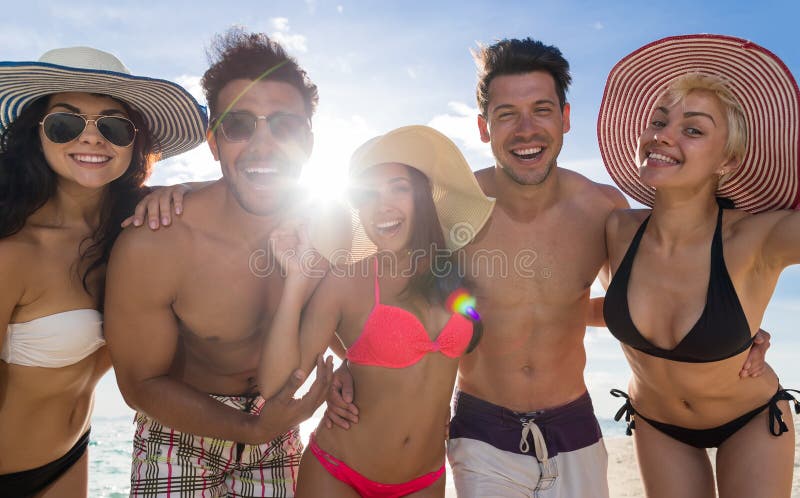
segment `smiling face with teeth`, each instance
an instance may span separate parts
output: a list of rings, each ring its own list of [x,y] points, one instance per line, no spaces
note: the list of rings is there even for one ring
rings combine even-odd
[[[544,182],[555,167],[563,142],[563,134],[569,130],[569,116],[570,108],[568,102],[561,108],[553,76],[545,71],[535,71],[527,73],[496,76],[489,84],[487,116],[478,115],[478,124],[482,141],[491,145],[497,168],[504,172],[508,178],[520,185],[537,185]]]
[[[676,102],[670,102],[669,97],[662,97],[657,102],[648,124],[639,139],[638,156],[640,178],[644,183],[657,189],[683,188],[716,190],[720,173],[726,174],[736,168],[738,161],[725,150],[729,131],[724,107],[717,97],[705,90],[694,90]]]
[[[234,142],[228,141],[219,129],[209,134],[208,141],[214,158],[221,163],[224,179],[239,205],[249,213],[263,216],[273,214],[286,207],[294,196],[302,166],[308,159],[313,143],[313,137],[310,128],[306,137],[297,137],[298,141],[280,141],[275,138],[265,120],[258,120],[252,137],[248,141]],[[226,84],[219,93],[216,108],[225,109],[234,102],[231,111],[245,111],[255,116],[270,116],[276,113],[283,113],[306,116],[306,106],[300,91],[292,85],[283,81],[264,80],[254,83],[250,80],[236,79]]]
[[[388,163],[374,166],[365,171],[358,179],[359,188],[362,192],[361,201],[358,206],[359,217],[369,238],[379,249],[397,253],[409,248],[412,232],[412,222],[415,213],[414,198],[414,191],[408,166],[397,163]]]
[[[130,165],[133,155],[133,147],[119,147],[112,144],[98,131],[94,123],[89,123],[80,135],[74,140],[64,143],[54,143],[44,136],[43,129],[39,126],[39,133],[43,154],[49,166],[58,176],[60,184],[70,183],[90,188],[101,188],[123,175]],[[88,115],[106,115],[128,117],[124,107],[119,101],[107,96],[72,92],[54,94],[49,97],[46,114],[53,112],[67,112]]]

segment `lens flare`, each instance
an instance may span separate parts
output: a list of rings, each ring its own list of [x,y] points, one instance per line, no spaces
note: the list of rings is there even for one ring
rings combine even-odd
[[[476,298],[463,288],[460,288],[451,293],[446,302],[446,308],[452,312],[461,314],[469,317],[477,321],[481,319],[475,308],[476,304]]]

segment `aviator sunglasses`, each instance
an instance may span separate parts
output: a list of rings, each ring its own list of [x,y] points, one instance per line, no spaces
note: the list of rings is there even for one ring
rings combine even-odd
[[[274,113],[268,116],[258,116],[246,111],[229,111],[218,121],[218,125],[226,139],[231,142],[246,142],[252,138],[259,120],[264,120],[267,124],[273,137],[280,142],[300,141],[306,137],[310,131],[308,118],[294,114],[281,112]]]
[[[45,116],[39,124],[42,126],[45,135],[50,141],[60,144],[66,143],[76,139],[82,134],[90,122],[94,123],[99,133],[112,144],[119,147],[130,147],[134,141],[137,130],[133,122],[125,117],[109,115],[94,115],[94,119],[88,119],[85,115],[66,112],[53,112]]]

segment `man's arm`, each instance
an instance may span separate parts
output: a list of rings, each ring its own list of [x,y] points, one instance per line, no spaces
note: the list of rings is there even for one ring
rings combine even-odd
[[[603,313],[604,296],[593,298],[591,298],[589,304],[589,308],[586,321],[586,326],[593,327],[604,327],[606,326]]]
[[[606,252],[607,257],[597,276],[604,290],[608,288],[611,280],[611,274],[610,265],[608,259],[608,251],[609,223],[616,210],[627,209],[630,207],[628,202],[619,190],[611,186],[599,184],[599,188],[610,205],[610,209],[604,223],[605,228]],[[604,296],[589,299],[590,303],[586,321],[586,326],[599,327],[606,327],[603,312]]]
[[[159,237],[150,231],[126,230],[119,238],[112,252],[107,272],[105,314],[105,335],[111,354],[119,387],[127,404],[168,426],[184,432],[204,436],[246,442],[256,442],[255,417],[219,403],[209,396],[169,376],[179,337],[179,329],[171,307],[176,292],[181,270],[175,254],[180,248],[176,241],[182,234],[172,232],[169,237]]]

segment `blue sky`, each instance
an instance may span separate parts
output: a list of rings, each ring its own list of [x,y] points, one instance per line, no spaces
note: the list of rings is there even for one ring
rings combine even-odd
[[[432,124],[458,142],[474,169],[492,165],[488,147],[480,143],[475,122],[475,68],[468,50],[480,42],[490,43],[498,38],[531,36],[559,47],[572,65],[573,85],[567,96],[572,106],[572,129],[566,137],[559,165],[579,171],[595,180],[611,183],[602,165],[596,141],[596,119],[607,73],[616,61],[641,45],[665,36],[700,32],[725,34],[750,39],[779,55],[796,76],[800,75],[800,51],[795,38],[800,5],[797,0],[764,1],[674,0],[665,2],[537,1],[371,1],[275,0],[207,2],[203,1],[145,1],[135,2],[52,0],[16,2],[6,6],[0,25],[0,60],[35,60],[49,48],[87,44],[117,54],[134,73],[178,81],[200,98],[198,80],[207,67],[204,50],[213,35],[236,23],[269,34],[286,45],[320,88],[320,108],[314,121],[316,148],[305,175],[311,185],[338,185],[351,151],[369,137],[406,124]],[[783,371],[800,352],[800,340],[791,324],[800,309],[800,268],[785,271],[765,320],[774,337],[770,356],[780,373],[800,384],[800,373]],[[627,371],[617,346],[601,331],[589,332],[590,365],[587,374],[594,391],[623,382]],[[204,146],[158,166],[152,182],[163,183],[219,177],[219,170]],[[112,406],[113,383],[104,384],[97,408],[102,414]],[[606,344],[610,356],[593,356],[592,341]]]

